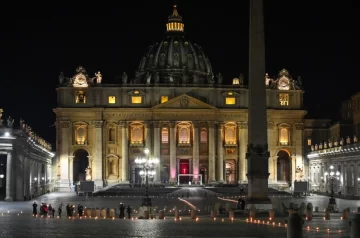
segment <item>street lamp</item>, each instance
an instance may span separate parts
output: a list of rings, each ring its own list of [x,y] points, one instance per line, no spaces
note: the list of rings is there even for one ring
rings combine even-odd
[[[159,159],[154,157],[152,158],[149,157],[149,152],[150,152],[148,148],[144,148],[145,157],[135,159],[135,163],[139,166],[140,166],[142,170],[139,173],[142,178],[145,179],[145,195],[142,200],[142,206],[152,206],[152,204],[151,199],[148,194],[148,179],[154,177],[156,173],[155,168],[158,163],[159,163]]]
[[[336,202],[334,196],[334,181],[335,179],[339,179],[340,173],[339,171],[335,172],[333,171],[334,167],[334,166],[331,165],[330,168],[330,173],[326,171],[324,174],[326,178],[330,179],[331,183],[331,196],[329,200],[329,204],[328,207],[333,211],[335,210]]]

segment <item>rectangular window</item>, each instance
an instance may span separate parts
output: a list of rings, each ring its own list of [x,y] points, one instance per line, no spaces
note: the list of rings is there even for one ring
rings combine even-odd
[[[116,99],[115,96],[108,96],[108,103],[111,104],[115,104],[116,103]]]
[[[309,139],[307,140],[308,142],[307,141],[308,146],[311,146],[311,138],[307,138]]]
[[[226,102],[225,100],[226,105],[235,105],[236,103],[236,98],[232,97],[226,97]]]
[[[161,96],[161,103],[164,103],[168,101],[168,96]]]
[[[81,92],[77,92],[76,95],[75,100],[76,104],[85,104],[86,102],[86,98],[85,93],[80,91]]]
[[[168,129],[169,128],[162,128],[161,135],[161,139],[163,144],[167,144],[169,142]]]
[[[289,94],[287,93],[280,93],[279,96],[279,102],[281,106],[288,106],[289,104]]]
[[[140,96],[132,96],[131,99],[132,104],[141,104],[142,102],[142,97]]]

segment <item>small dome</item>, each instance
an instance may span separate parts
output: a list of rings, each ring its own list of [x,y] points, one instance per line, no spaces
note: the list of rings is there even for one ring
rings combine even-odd
[[[141,60],[137,73],[137,77],[138,83],[181,83],[196,84],[213,83],[213,74],[210,62],[200,46],[192,43],[186,39],[184,32],[184,25],[182,22],[182,18],[178,13],[176,5],[174,5],[173,13],[169,17],[166,27],[167,30],[164,38],[161,42],[150,46],[148,51]]]

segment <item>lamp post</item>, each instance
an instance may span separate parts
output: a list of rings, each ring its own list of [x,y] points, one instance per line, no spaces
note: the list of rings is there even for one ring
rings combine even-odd
[[[329,204],[328,207],[333,211],[335,210],[336,202],[334,196],[334,181],[335,179],[339,179],[340,173],[339,171],[335,172],[333,171],[334,167],[334,166],[331,165],[330,168],[330,172],[327,172],[327,170],[324,174],[327,179],[330,179],[331,185],[330,183],[331,189],[331,196],[329,200]]]
[[[152,158],[149,157],[149,152],[150,152],[148,148],[144,148],[145,157],[140,158],[136,158],[135,161],[136,164],[141,167],[141,171],[139,172],[140,176],[144,179],[145,177],[145,195],[142,200],[142,206],[152,206],[151,198],[149,197],[148,192],[148,179],[154,177],[156,173],[155,168],[158,163],[159,163],[159,159],[154,157]]]

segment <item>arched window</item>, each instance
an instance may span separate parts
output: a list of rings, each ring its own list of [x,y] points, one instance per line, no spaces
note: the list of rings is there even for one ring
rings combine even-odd
[[[200,132],[200,143],[207,143],[207,132],[206,128],[202,128]]]
[[[232,123],[229,123],[224,126],[225,128],[225,144],[230,145],[235,145],[236,143],[236,125]]]
[[[190,124],[188,123],[179,123],[178,126],[178,139],[180,144],[189,144],[190,142]]]
[[[290,145],[290,125],[284,124],[280,125],[279,126],[278,132],[279,136],[279,144],[282,145]]]
[[[76,123],[74,124],[75,132],[75,143],[78,145],[85,145],[87,141],[87,125],[84,123],[79,122],[81,123]]]
[[[116,141],[115,132],[115,128],[110,128],[109,131],[109,142],[115,142]]]
[[[139,144],[143,143],[143,125],[141,124],[135,124],[131,125],[131,143],[134,144]]]
[[[169,135],[168,128],[162,128],[161,133],[161,141],[163,144],[167,144],[169,141]]]

